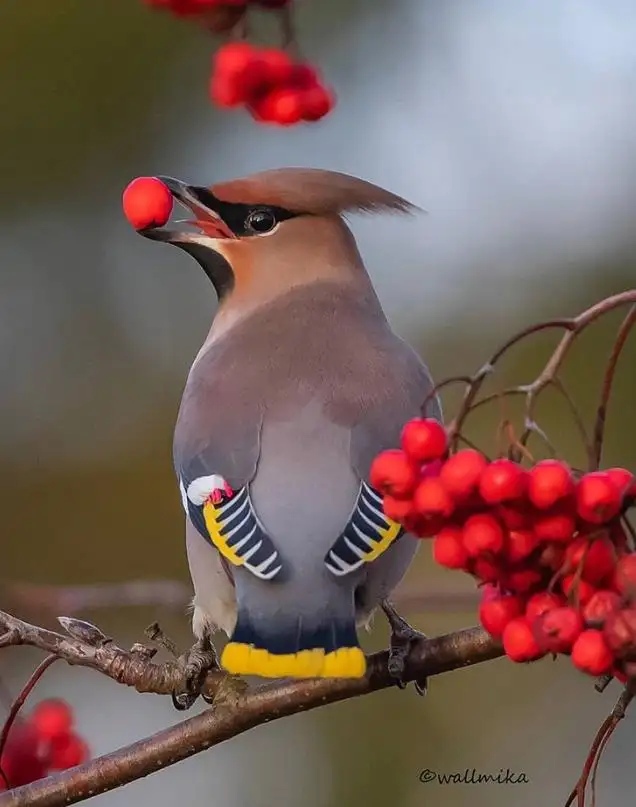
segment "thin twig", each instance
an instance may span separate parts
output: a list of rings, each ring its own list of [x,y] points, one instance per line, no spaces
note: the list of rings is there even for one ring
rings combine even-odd
[[[601,460],[607,409],[617,366],[619,358],[630,333],[636,322],[636,305],[634,305],[628,313],[620,327],[609,357],[602,385],[600,400],[595,419],[593,452],[591,470],[595,470],[599,468]]]
[[[17,717],[20,710],[28,697],[46,670],[55,662],[59,660],[58,656],[51,654],[44,659],[36,668],[16,698],[15,698],[0,734],[0,760],[2,759],[9,733]],[[10,785],[6,775],[0,767],[3,778],[9,787]]]

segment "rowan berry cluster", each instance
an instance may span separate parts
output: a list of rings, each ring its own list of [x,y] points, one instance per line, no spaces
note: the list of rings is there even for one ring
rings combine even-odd
[[[406,423],[401,436],[401,449],[386,451],[376,457],[371,468],[371,484],[382,493],[385,513],[419,538],[433,538],[433,556],[440,565],[472,574],[484,589],[479,613],[482,625],[493,636],[502,639],[505,652],[513,661],[532,661],[550,653],[568,654],[576,667],[595,676],[610,673],[623,679],[636,673],[630,658],[636,659],[636,560],[621,518],[636,499],[636,477],[626,469],[618,468],[581,474],[575,472],[563,461],[552,459],[540,461],[528,467],[505,457],[489,461],[482,453],[470,447],[449,455],[447,431],[434,419],[416,419]]]
[[[10,788],[21,786],[45,777],[54,771],[65,770],[80,764],[90,758],[89,750],[85,740],[74,731],[74,718],[72,709],[64,700],[50,699],[39,703],[27,719],[17,719],[10,729],[0,762],[0,766],[7,782],[0,775],[0,791]]]
[[[244,41],[232,41],[220,47],[214,57],[208,93],[215,104],[223,108],[244,107],[258,123],[289,126],[304,122],[315,122],[326,116],[334,107],[335,97],[332,91],[324,85],[314,67],[305,62],[295,62],[286,51],[276,48],[258,48]],[[291,0],[144,0],[152,7],[168,11],[177,16],[194,19],[216,33],[230,33],[241,23],[250,6],[273,10],[291,9]]]
[[[244,42],[233,42],[222,46],[215,54],[210,85],[211,98],[221,107],[233,107],[244,106],[254,119],[260,122],[288,126],[304,121],[318,121],[332,109],[334,101],[332,93],[322,84],[316,70],[307,63],[295,63],[285,51],[274,48],[258,48]]]

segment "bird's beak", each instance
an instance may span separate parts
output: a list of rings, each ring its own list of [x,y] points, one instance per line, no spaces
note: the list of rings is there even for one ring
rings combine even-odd
[[[160,175],[158,179],[168,188],[174,199],[180,203],[192,213],[195,218],[176,221],[176,225],[190,225],[195,231],[169,227],[155,227],[139,230],[140,234],[147,238],[154,240],[181,246],[188,244],[201,244],[203,240],[201,236],[206,237],[206,242],[210,239],[232,239],[236,237],[217,211],[209,204],[215,200],[207,189],[188,185],[180,180]]]
[[[207,189],[188,185],[179,180],[169,177],[162,176],[157,178],[164,183],[176,200],[194,214],[194,218],[175,222],[179,227],[153,227],[137,231],[144,237],[176,246],[191,255],[203,269],[212,282],[221,301],[234,287],[234,275],[231,265],[222,253],[221,244],[236,237],[213,206],[217,200]],[[190,225],[194,231],[183,229],[183,225]]]

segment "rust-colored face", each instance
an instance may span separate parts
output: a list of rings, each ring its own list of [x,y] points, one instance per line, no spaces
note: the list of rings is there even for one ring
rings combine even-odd
[[[193,214],[192,218],[174,223],[180,226],[150,228],[139,232],[146,237],[175,245],[192,255],[212,280],[220,300],[225,300],[231,292],[234,301],[252,304],[282,293],[296,285],[322,279],[343,279],[362,267],[353,238],[341,216],[347,212],[408,212],[414,208],[407,201],[365,181],[342,174],[314,169],[287,168],[269,171],[206,188],[187,184],[171,177],[159,177],[175,198]]]
[[[262,204],[246,204],[238,202],[226,202],[220,199],[209,189],[197,186],[191,186],[170,177],[159,177],[175,198],[193,214],[193,218],[176,222],[180,227],[163,227],[144,230],[141,234],[151,239],[173,244],[190,253],[202,266],[212,281],[220,298],[225,297],[239,282],[250,274],[252,249],[243,245],[275,234],[282,222],[301,216],[301,212],[292,212],[276,205]],[[184,224],[190,226],[191,230],[182,229]]]

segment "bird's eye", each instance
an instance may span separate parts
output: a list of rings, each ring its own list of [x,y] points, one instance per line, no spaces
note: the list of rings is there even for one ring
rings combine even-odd
[[[269,232],[276,226],[277,222],[273,213],[269,209],[261,208],[250,212],[245,221],[245,229],[249,232],[256,234],[264,234]]]

